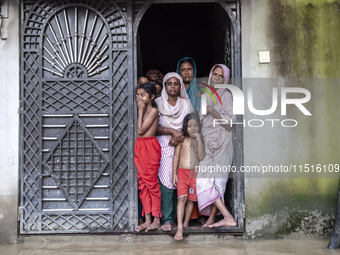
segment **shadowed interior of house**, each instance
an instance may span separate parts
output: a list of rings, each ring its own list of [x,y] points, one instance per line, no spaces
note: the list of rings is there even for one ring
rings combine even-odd
[[[138,30],[139,34],[138,47],[138,74],[144,73],[151,69],[157,69],[165,75],[167,72],[176,71],[177,62],[184,57],[190,57],[194,59],[198,69],[197,77],[208,76],[210,70],[213,65],[217,63],[224,63],[226,43],[226,31],[229,27],[229,19],[224,9],[218,3],[197,3],[195,4],[154,4],[148,9],[142,19]]]

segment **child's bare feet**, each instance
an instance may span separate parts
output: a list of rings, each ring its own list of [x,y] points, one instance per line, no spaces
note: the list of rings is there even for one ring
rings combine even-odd
[[[153,230],[158,229],[161,225],[160,223],[160,219],[158,218],[154,218],[154,219],[153,223],[149,225],[145,231],[146,232],[150,231],[148,230]]]
[[[183,240],[183,229],[179,227],[178,228],[176,234],[174,238],[174,239],[178,241]]]
[[[168,222],[163,225],[161,227],[163,231],[167,231],[167,232],[172,230],[172,224],[169,222]]]
[[[147,222],[145,222],[142,224],[137,226],[135,229],[136,232],[140,232],[141,230],[146,229],[150,226],[151,222],[145,221]]]
[[[226,226],[226,227],[237,226],[237,222],[231,217],[232,218],[225,218],[214,224],[209,225],[209,228],[219,227]]]
[[[214,219],[212,219],[209,217],[207,221],[201,226],[204,227],[210,227],[210,224],[211,226],[214,222]]]

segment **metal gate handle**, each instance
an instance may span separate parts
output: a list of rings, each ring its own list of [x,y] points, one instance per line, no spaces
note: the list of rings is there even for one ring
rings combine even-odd
[[[0,16],[0,21],[1,19],[0,28],[0,36],[1,40],[7,40],[7,37],[3,37],[2,35],[3,21],[4,17],[1,13]]]

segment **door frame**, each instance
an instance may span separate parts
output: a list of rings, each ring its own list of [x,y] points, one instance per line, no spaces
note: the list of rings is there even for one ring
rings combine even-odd
[[[201,3],[219,3],[228,16],[231,23],[231,77],[234,78],[234,84],[242,90],[241,73],[241,33],[240,0],[235,0],[233,4],[233,11],[227,2],[222,0],[216,0],[214,1],[198,2]],[[245,211],[244,174],[238,171],[233,177],[235,183],[233,186],[233,200],[234,210],[238,225],[237,227],[222,227],[218,229],[203,229],[199,227],[190,227],[185,233],[192,234],[217,233],[222,233],[243,234],[245,231]],[[138,59],[137,38],[139,25],[149,7],[158,0],[147,0],[137,13],[132,23],[133,47],[133,78],[134,89],[137,82],[137,67]],[[233,135],[234,141],[233,145],[234,149],[234,156],[233,160],[236,167],[238,170],[242,166],[244,161],[243,154],[243,129],[242,125],[235,125]],[[239,114],[236,118],[237,123],[243,122],[243,116]],[[157,230],[147,234],[164,234],[163,230]],[[134,113],[134,123],[136,126],[137,114],[137,110],[135,106]],[[167,4],[171,3],[176,4],[184,2],[173,1],[169,0]],[[132,5],[132,0],[129,0],[130,4]],[[184,3],[190,3],[192,2],[186,1]],[[135,199],[137,205],[137,196]],[[136,217],[136,225],[137,223],[137,215]],[[157,4],[162,4],[158,2]]]

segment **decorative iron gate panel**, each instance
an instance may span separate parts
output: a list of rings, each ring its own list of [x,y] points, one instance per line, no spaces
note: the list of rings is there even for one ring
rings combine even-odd
[[[128,160],[131,159],[133,140],[131,129],[133,125],[133,119],[127,116],[132,114],[128,101],[129,96],[128,81],[128,36],[126,18],[120,7],[111,1],[53,0],[22,1],[23,12],[22,26],[21,101],[22,105],[21,130],[21,214],[20,233],[76,233],[117,231],[122,232],[128,231],[132,228],[129,193],[129,173],[133,170]]]

